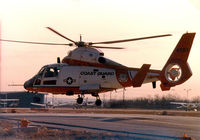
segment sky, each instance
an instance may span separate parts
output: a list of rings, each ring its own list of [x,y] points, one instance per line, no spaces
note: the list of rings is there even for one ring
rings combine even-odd
[[[152,84],[146,84],[139,88],[133,88],[131,87],[126,89],[126,98],[131,99],[137,97],[144,97],[156,95],[163,95],[172,94],[186,99],[186,90],[191,89],[189,92],[189,99],[200,95],[200,32],[200,2],[197,0],[167,0],[163,1],[159,0],[100,0],[37,0],[20,0],[16,1],[8,0],[0,0],[0,25],[1,31],[0,35],[2,39],[8,39],[30,41],[50,42],[61,43],[70,43],[45,28],[46,27],[51,27],[73,40],[79,40],[80,33],[84,41],[94,42],[112,40],[125,39],[164,34],[172,34],[173,36],[162,38],[124,43],[115,44],[109,45],[123,47],[127,49],[121,50],[110,50],[102,49],[106,57],[130,67],[141,67],[143,63],[152,64],[150,68],[161,70],[183,33],[188,32],[197,32],[194,42],[188,61],[192,70],[193,76],[188,81],[181,85],[174,87],[171,91],[162,92],[157,81],[157,89],[152,89]],[[67,51],[75,49],[73,47],[63,46],[50,46],[1,42],[1,84],[0,91],[16,91],[24,90],[23,87],[11,87],[7,84],[22,84],[28,79],[38,72],[41,67],[47,64],[55,63],[58,56],[62,58],[67,55]],[[122,90],[118,90],[118,93],[113,92],[113,98],[122,99]],[[110,94],[100,95],[109,98]]]

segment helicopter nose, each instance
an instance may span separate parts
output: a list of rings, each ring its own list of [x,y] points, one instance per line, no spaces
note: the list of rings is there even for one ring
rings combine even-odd
[[[26,81],[24,84],[24,88],[26,89],[30,87],[31,87],[30,80]]]
[[[27,80],[24,84],[24,89],[27,89],[28,85],[29,85]]]
[[[34,75],[34,77],[28,80],[24,83],[24,87],[25,89],[33,87],[33,82],[34,82],[36,77]]]

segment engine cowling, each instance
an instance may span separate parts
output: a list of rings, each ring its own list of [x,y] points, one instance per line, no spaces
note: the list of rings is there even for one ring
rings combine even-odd
[[[98,60],[99,63],[104,64],[106,63],[106,59],[103,57],[99,57]]]

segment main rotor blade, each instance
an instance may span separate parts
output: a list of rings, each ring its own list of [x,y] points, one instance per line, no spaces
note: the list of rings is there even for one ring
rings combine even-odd
[[[37,44],[48,45],[67,45],[71,46],[74,44],[68,43],[70,44],[58,43],[48,43],[36,42],[22,41],[12,40],[0,39],[0,41],[10,42],[21,43],[33,44]]]
[[[69,41],[74,42],[72,43],[76,43],[76,42],[70,39],[56,31],[52,28],[50,27],[45,27],[48,29],[60,36],[68,40]]]
[[[162,37],[171,36],[171,34],[164,34],[166,35],[162,35],[152,36],[146,37],[136,38],[130,39],[118,40],[112,41],[98,42],[90,43],[91,45],[94,44],[106,44],[119,43],[133,41],[142,40],[146,39],[157,38]]]
[[[99,48],[106,49],[123,49],[125,48],[117,47],[110,47],[98,46],[88,46],[91,47]]]

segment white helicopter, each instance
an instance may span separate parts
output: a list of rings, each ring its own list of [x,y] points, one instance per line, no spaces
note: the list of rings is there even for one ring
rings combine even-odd
[[[36,92],[43,92],[57,94],[78,95],[77,101],[78,105],[83,103],[83,99],[85,94],[90,94],[96,98],[95,105],[100,106],[102,102],[99,96],[99,92],[100,93],[133,86],[134,87],[140,87],[146,83],[152,83],[153,88],[156,88],[156,81],[162,81],[160,86],[162,90],[170,90],[170,88],[183,83],[189,79],[193,75],[187,62],[187,61],[193,41],[196,33],[187,33],[183,34],[180,40],[166,63],[162,70],[156,70],[150,69],[151,64],[143,64],[141,68],[133,68],[125,66],[114,61],[104,57],[104,53],[96,48],[117,49],[124,49],[120,47],[115,47],[93,46],[100,44],[108,44],[125,42],[132,41],[155,38],[161,37],[170,36],[170,34],[137,38],[120,40],[100,42],[83,42],[80,35],[80,41],[77,42],[72,40],[61,34],[52,28],[46,27],[50,30],[69,41],[73,43],[68,44],[50,43],[33,42],[23,41],[7,40],[1,39],[1,41],[13,42],[22,43],[43,44],[48,45],[61,45],[76,46],[77,48],[70,52],[67,56],[62,59],[62,64],[59,57],[56,64],[45,65],[34,77],[24,83],[24,88],[29,91]]]

